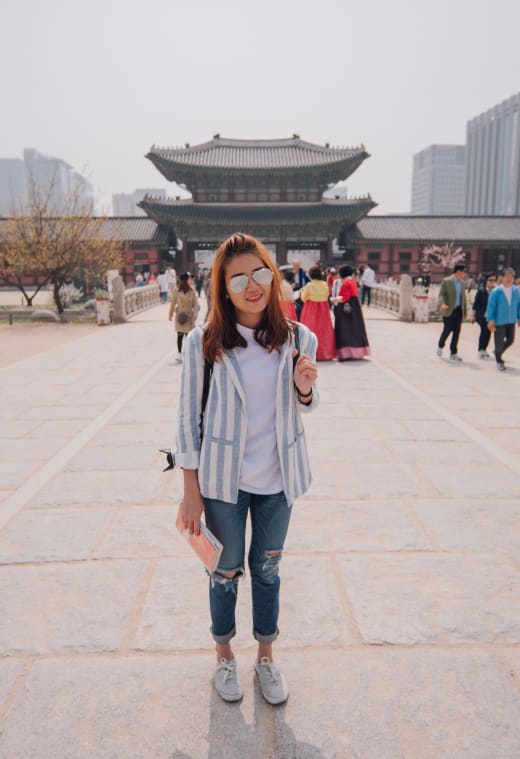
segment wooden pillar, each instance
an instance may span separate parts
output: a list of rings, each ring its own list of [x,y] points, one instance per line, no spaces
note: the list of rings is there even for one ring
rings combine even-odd
[[[287,263],[287,255],[285,234],[283,232],[279,241],[276,246],[276,262],[278,266],[283,265]]]
[[[329,234],[327,239],[327,243],[326,256],[327,264],[330,264],[332,260],[333,253],[332,244],[333,241]]]

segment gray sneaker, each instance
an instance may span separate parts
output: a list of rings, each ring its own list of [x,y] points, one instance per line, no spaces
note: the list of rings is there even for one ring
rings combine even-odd
[[[438,346],[436,353],[438,357],[442,357],[443,349],[439,347]]]
[[[505,366],[504,362],[497,362],[497,370],[501,371],[505,371],[506,370],[506,366]]]
[[[239,701],[243,696],[243,692],[238,677],[236,659],[228,660],[222,657],[217,664],[213,680],[215,688],[223,700],[229,702]]]
[[[258,678],[263,696],[267,702],[274,705],[284,703],[288,697],[288,685],[286,679],[273,662],[264,656],[260,661],[255,661],[255,671]]]
[[[450,357],[449,357],[451,361],[460,362],[462,361],[462,359],[458,354],[454,353],[455,354],[450,354]]]

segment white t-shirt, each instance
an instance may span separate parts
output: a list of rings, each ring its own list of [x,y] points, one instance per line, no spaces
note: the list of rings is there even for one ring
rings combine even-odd
[[[277,377],[281,355],[276,351],[269,352],[258,344],[254,338],[254,330],[237,324],[237,328],[248,344],[248,348],[237,348],[237,353],[245,396],[248,422],[244,456],[239,486],[242,491],[258,494],[273,494],[282,491],[283,487],[276,437],[276,411],[275,406]]]
[[[511,306],[512,298],[512,287],[507,287],[503,286],[503,290],[506,298],[508,302],[509,306]]]

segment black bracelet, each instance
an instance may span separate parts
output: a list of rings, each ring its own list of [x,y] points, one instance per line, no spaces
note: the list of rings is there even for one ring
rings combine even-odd
[[[303,398],[307,398],[311,396],[313,392],[312,386],[309,392],[305,394],[301,392],[297,386],[295,386],[297,391],[298,395]]]

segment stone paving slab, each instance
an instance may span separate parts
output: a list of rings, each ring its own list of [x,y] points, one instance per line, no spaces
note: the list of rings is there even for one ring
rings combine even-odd
[[[63,471],[83,472],[110,471],[116,470],[123,471],[128,470],[132,472],[151,469],[155,466],[158,470],[161,459],[159,452],[148,445],[134,445],[128,444],[115,447],[87,447],[69,461]],[[127,443],[133,442],[127,439]]]
[[[191,549],[182,538],[175,527],[176,510],[171,503],[164,506],[126,507],[120,509],[109,531],[102,543],[93,554],[97,558],[137,558],[165,556],[178,557],[192,557]]]
[[[457,497],[494,497],[520,496],[520,480],[517,475],[504,466],[494,464],[492,468],[488,467],[473,467],[469,477],[464,475],[462,465],[457,462],[449,466],[430,465],[426,463],[421,463],[420,468],[429,478],[442,495],[448,498]]]
[[[464,643],[520,643],[520,570],[513,567],[509,561],[491,554],[461,555],[435,554],[437,555],[340,557],[339,561],[357,622],[365,641],[372,644],[390,643],[397,645]]]
[[[2,439],[2,432],[0,432],[0,458],[8,462],[46,460],[63,447],[63,439],[50,437],[40,438],[24,438],[14,439],[10,438]]]
[[[2,619],[0,627],[0,656],[10,655],[113,651],[119,649],[123,632],[128,620],[137,591],[146,569],[145,562],[99,562],[50,565],[0,566],[0,597],[2,601]]]
[[[494,497],[486,499],[481,498],[441,500],[414,500],[411,505],[419,520],[435,538],[436,545],[443,550],[469,550],[481,552],[506,551],[513,549],[520,551],[520,522],[518,499],[502,499]]]
[[[12,659],[0,659],[0,710],[4,700],[8,695],[13,685],[18,677],[22,672],[24,668],[24,663],[22,660]],[[1,729],[0,731],[0,752],[1,750]]]
[[[97,434],[93,440],[88,443],[87,447],[104,446],[108,446],[115,448],[120,445],[127,445],[130,443],[134,445],[146,445],[154,452],[161,448],[171,447],[173,445],[174,435],[172,420],[163,420],[144,424],[110,424],[106,426]]]
[[[85,425],[85,420],[74,419],[76,420],[56,420],[39,422],[35,428],[30,432],[30,438],[48,438],[59,437],[66,440],[74,436],[84,429]]]
[[[413,551],[430,549],[431,545],[425,533],[418,524],[413,514],[403,502],[398,500],[322,502],[304,499],[295,504],[291,524],[286,543],[286,550],[298,552],[321,552],[342,553],[354,551]]]
[[[27,562],[71,561],[87,559],[106,529],[114,510],[106,509],[84,509],[64,508],[50,511],[25,510],[13,518],[4,530],[0,531],[0,564]]]
[[[159,498],[163,481],[160,471],[152,472],[143,469],[131,472],[123,471],[72,472],[65,472],[56,476],[32,501],[33,507],[46,507],[80,505],[107,505],[124,503],[129,504],[151,503]]]
[[[196,656],[107,658],[36,661],[1,733],[0,750],[8,759],[25,759],[29,756],[75,759],[144,759],[267,759],[432,759],[462,757],[474,759],[513,759],[520,754],[520,712],[513,685],[494,655],[479,651],[355,651],[338,653],[318,652],[302,666],[301,654],[284,652],[283,665],[292,688],[288,705],[273,709],[263,702],[253,678],[250,656],[238,657],[245,694],[242,704],[223,704],[210,686],[210,670],[206,657]],[[49,703],[53,708],[53,729],[49,729]]]

